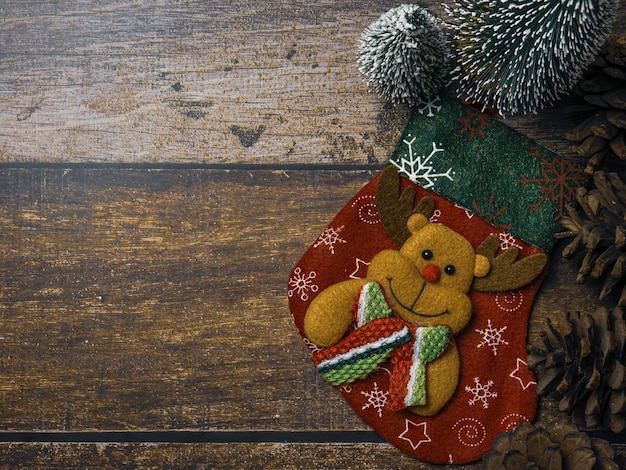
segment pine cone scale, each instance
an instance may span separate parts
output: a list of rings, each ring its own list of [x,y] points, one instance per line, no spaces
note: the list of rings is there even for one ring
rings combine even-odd
[[[608,67],[604,68],[604,70],[605,74],[609,77],[618,80],[626,81],[626,72],[624,69],[615,67]],[[623,63],[619,64],[615,64],[624,66],[626,64]]]
[[[607,120],[599,124],[592,127],[591,130],[595,136],[597,136],[609,141],[621,133],[620,129],[612,124]],[[604,115],[606,119],[606,112]]]
[[[620,389],[620,391],[613,393],[609,401],[609,405],[611,413],[616,414],[623,414],[626,409],[626,391]]]
[[[626,112],[619,110],[605,110],[606,115],[606,119],[612,124],[617,127],[621,129],[626,129]]]
[[[617,390],[623,390],[626,386],[626,367],[620,363],[616,363],[615,368],[611,374],[608,380],[608,384],[612,389]]]
[[[622,86],[622,87],[608,91],[602,93],[602,98],[606,103],[610,103],[610,106],[622,110],[626,110],[626,86]]]
[[[625,138],[623,132],[619,132],[610,139],[609,144],[611,149],[619,159],[626,159],[626,143]]]

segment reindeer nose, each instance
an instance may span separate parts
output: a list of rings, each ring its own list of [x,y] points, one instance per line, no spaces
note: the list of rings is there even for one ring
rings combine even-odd
[[[421,276],[428,282],[434,283],[440,280],[441,274],[441,270],[437,265],[433,264],[427,264],[422,268],[421,272]]]

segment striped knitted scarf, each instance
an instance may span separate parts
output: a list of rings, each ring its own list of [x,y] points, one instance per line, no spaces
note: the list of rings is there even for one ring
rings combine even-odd
[[[313,361],[324,378],[334,385],[341,385],[365,378],[379,368],[387,359],[391,359],[391,371],[389,409],[400,410],[407,407],[426,404],[426,374],[425,365],[435,359],[445,351],[449,338],[449,330],[448,326],[418,327],[396,316],[386,301],[381,286],[376,282],[370,282],[361,288],[356,298],[354,312],[356,328],[334,346],[317,352],[313,356]]]

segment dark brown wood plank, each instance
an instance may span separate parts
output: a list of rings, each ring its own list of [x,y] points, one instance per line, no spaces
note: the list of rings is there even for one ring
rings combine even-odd
[[[146,470],[169,468],[219,469],[245,469],[252,468],[298,470],[305,468],[358,470],[391,469],[416,469],[467,470],[479,468],[479,464],[433,466],[408,457],[392,447],[384,444],[338,444],[334,445],[314,444],[162,444],[155,445],[144,444],[0,444],[0,469],[24,468],[37,469],[109,468],[140,468]],[[615,460],[623,469],[626,464],[626,446],[614,446],[617,454]]]
[[[3,52],[0,79],[0,162],[147,162],[360,163],[385,162],[407,117],[407,107],[390,107],[367,88],[355,64],[356,45],[363,29],[398,2],[387,0],[323,2],[261,0],[253,3],[242,1],[129,2],[118,0],[102,5],[97,0],[43,2],[5,2],[0,7],[0,44]],[[535,116],[506,119],[507,123],[551,148],[561,151],[563,130],[569,129],[576,110],[558,107]],[[614,30],[626,33],[626,6],[622,5]],[[421,4],[442,15],[441,0],[424,0]]]
[[[139,468],[147,470],[168,468],[221,469],[248,469],[252,468],[298,470],[305,468],[358,470],[381,469],[427,469],[431,468],[465,470],[475,469],[478,465],[434,466],[420,462],[385,444],[283,444],[279,443],[257,444],[104,444],[20,444],[0,444],[0,469],[29,468],[33,469],[114,468]]]
[[[290,269],[336,211],[373,174],[369,172],[307,172],[63,170],[37,169],[0,171],[0,383],[0,430],[30,430],[297,429],[367,429],[345,404],[336,391],[322,383],[308,360],[308,353],[292,325],[287,307],[286,286]]]

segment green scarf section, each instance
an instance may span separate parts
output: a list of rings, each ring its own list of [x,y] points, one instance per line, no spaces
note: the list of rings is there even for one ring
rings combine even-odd
[[[336,345],[314,354],[313,361],[324,378],[333,385],[341,385],[363,379],[380,368],[383,363],[391,358],[392,362],[390,394],[390,409],[398,410],[408,406],[422,405],[426,404],[426,363],[433,361],[445,351],[450,338],[450,332],[448,326],[419,327],[411,324],[396,316],[387,303],[380,285],[373,281],[365,285],[357,297],[355,316],[358,327]]]
[[[449,98],[438,98],[428,107],[421,108],[414,112],[406,126],[391,159],[402,175],[471,211],[495,225],[548,252],[555,243],[553,234],[561,229],[558,220],[563,214],[564,205],[572,201],[576,188],[584,184],[586,179],[581,167],[569,160],[559,156],[502,123],[470,106]]]

